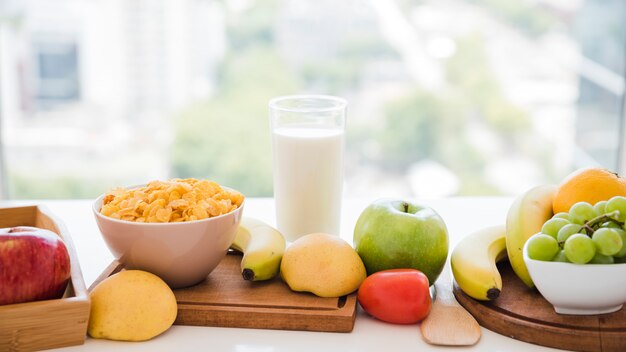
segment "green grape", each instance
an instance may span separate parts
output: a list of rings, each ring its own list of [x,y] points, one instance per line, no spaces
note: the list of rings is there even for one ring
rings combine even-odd
[[[569,211],[571,223],[583,224],[587,221],[592,219],[597,216],[593,206],[586,202],[580,202],[573,204]]]
[[[622,229],[622,227],[616,223],[612,221],[608,221],[601,224],[602,229],[603,228],[609,228]]]
[[[570,224],[563,226],[559,231],[557,235],[557,240],[560,246],[563,246],[565,242],[570,236],[580,232],[579,231],[582,229],[582,226],[578,224]]]
[[[620,196],[616,196],[607,201],[605,208],[605,213],[610,213],[615,211],[619,211],[618,220],[622,222],[626,221],[626,197]]]
[[[563,249],[559,250],[552,260],[552,261],[557,262],[561,262],[568,263],[570,262],[567,258]]]
[[[600,215],[605,214],[605,209],[607,201],[603,200],[598,202],[593,206],[595,211],[597,215]]]
[[[566,219],[564,220],[570,221],[570,217],[569,213],[565,212],[561,212],[554,215],[553,215],[552,219],[559,218]]]
[[[592,238],[593,242],[595,245],[598,252],[603,255],[610,256],[617,254],[622,248],[623,244],[622,239],[619,234],[615,229],[605,228],[600,228],[593,233]]]
[[[602,254],[596,252],[595,256],[589,262],[589,264],[613,264],[615,259],[611,256],[602,255]]]
[[[564,226],[569,224],[571,223],[567,220],[560,218],[553,218],[547,221],[546,221],[542,227],[541,232],[555,238],[556,240],[559,230]]]
[[[559,250],[558,244],[555,238],[551,236],[541,233],[539,233],[532,236],[528,241],[527,248],[528,252],[528,256],[532,259],[544,261],[549,261],[556,255]]]
[[[594,256],[596,251],[595,246],[591,238],[586,235],[582,234],[574,234],[568,238],[565,242],[564,247],[564,251],[567,258],[570,262],[578,264],[585,264],[589,262]]]
[[[622,247],[618,253],[614,254],[615,257],[625,257],[626,255],[626,231],[625,231],[622,229],[615,229],[615,230],[620,236],[622,240]]]

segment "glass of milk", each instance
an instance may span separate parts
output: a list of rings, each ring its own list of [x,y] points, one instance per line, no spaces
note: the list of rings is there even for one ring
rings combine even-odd
[[[270,123],[272,135],[273,155],[273,183],[276,206],[277,226],[287,240],[292,242],[306,234],[317,232],[339,235],[343,176],[343,164],[345,144],[346,100],[337,97],[320,95],[296,95],[274,98],[269,103]]]

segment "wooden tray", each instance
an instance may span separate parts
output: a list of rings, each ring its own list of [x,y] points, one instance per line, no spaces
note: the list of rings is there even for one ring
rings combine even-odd
[[[557,314],[550,303],[545,300],[536,289],[529,289],[515,274],[507,261],[498,265],[503,280],[503,289],[500,297],[491,302],[482,302],[475,300],[463,293],[455,282],[453,290],[455,296],[460,304],[466,308],[477,320],[481,325],[490,330],[519,340],[550,347],[579,351],[626,351],[626,310],[622,309],[617,312],[608,314],[588,316],[564,315]]]
[[[0,208],[0,228],[19,226],[32,226],[50,230],[58,234],[64,241],[69,253],[71,264],[71,278],[63,298],[57,299],[0,306],[0,351],[25,351],[46,349],[83,344],[85,339],[90,308],[88,297],[77,256],[71,237],[62,223],[56,219],[44,208],[37,206],[25,206],[27,207]]]
[[[227,327],[270,329],[336,332],[349,332],[353,330],[356,314],[356,294],[335,298],[321,298],[309,293],[297,293],[292,291],[278,278],[264,282],[250,282],[242,279],[239,266],[242,255],[230,252],[205,281],[192,287],[174,290],[178,305],[178,314],[175,324],[184,325]],[[100,276],[89,289],[90,290],[107,277],[124,269],[122,265],[115,260]]]

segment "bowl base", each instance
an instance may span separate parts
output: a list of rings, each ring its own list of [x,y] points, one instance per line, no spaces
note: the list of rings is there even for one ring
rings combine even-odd
[[[554,307],[555,311],[559,314],[572,315],[592,315],[612,313],[617,311],[622,308],[623,304],[614,306],[597,308],[592,308],[584,309],[578,308]]]

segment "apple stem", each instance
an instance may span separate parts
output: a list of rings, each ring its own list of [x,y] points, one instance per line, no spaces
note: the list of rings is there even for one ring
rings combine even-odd
[[[407,202],[403,202],[404,212],[407,213],[408,213],[409,204]]]

